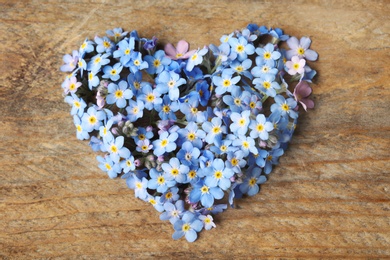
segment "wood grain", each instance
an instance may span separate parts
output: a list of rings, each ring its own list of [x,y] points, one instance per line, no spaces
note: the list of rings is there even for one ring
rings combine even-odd
[[[390,6],[388,1],[236,1],[87,1],[32,1],[0,0],[0,133],[0,259],[118,259],[137,258],[188,259],[192,258],[225,259],[298,258],[377,258],[381,259],[390,258],[390,121],[389,116],[390,102],[390,25],[388,21]],[[60,85],[64,75],[59,72],[63,54],[72,52],[87,37],[91,38],[96,34],[103,35],[106,29],[122,27],[128,30],[136,29],[146,37],[157,36],[161,42],[175,42],[184,38],[195,47],[218,42],[221,35],[246,26],[250,22],[283,28],[287,34],[312,37],[312,46],[320,55],[319,61],[313,65],[319,74],[314,83],[315,110],[302,116],[298,129],[288,151],[258,195],[238,202],[239,207],[216,216],[217,228],[210,231],[203,231],[197,241],[191,244],[184,240],[174,241],[170,238],[173,230],[170,224],[159,220],[159,214],[148,205],[137,199],[122,179],[110,180],[97,166],[96,160],[87,143],[77,141],[68,105],[63,102]]]

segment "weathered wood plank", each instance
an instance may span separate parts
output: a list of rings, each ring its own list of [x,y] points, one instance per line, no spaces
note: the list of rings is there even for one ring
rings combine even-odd
[[[6,259],[59,258],[115,259],[128,258],[184,258],[237,259],[262,258],[390,258],[390,120],[388,114],[390,107],[390,25],[387,20],[390,9],[388,1],[242,1],[133,1],[28,1],[0,0],[0,141],[0,257]],[[77,140],[67,104],[63,102],[60,86],[63,76],[59,71],[63,54],[71,52],[87,37],[104,34],[106,29],[122,27],[128,30],[136,29],[148,38],[155,35],[164,43],[186,39],[195,47],[218,42],[221,35],[243,27],[250,22],[283,28],[288,35],[311,36],[313,49],[319,52],[320,60],[313,65],[319,74],[314,83],[315,110],[304,115],[289,149],[257,196],[239,201],[237,209],[229,209],[223,214],[216,216],[217,229],[202,232],[197,242],[190,244],[184,240],[176,241],[171,240],[172,228],[169,223],[160,221],[158,212],[138,199],[122,180],[110,180],[100,170],[88,144]]]

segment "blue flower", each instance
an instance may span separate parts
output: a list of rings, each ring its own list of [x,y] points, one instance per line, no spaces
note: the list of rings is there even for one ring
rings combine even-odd
[[[133,92],[129,89],[128,90],[128,85],[126,81],[123,80],[118,83],[118,85],[114,83],[110,83],[107,87],[109,93],[106,99],[107,104],[113,104],[115,103],[118,108],[122,108],[126,107],[127,103],[126,100],[130,100],[133,96]]]
[[[162,133],[157,140],[153,141],[154,150],[154,154],[157,156],[161,156],[162,155],[166,152],[170,152],[176,149],[176,144],[175,142],[178,137],[178,133],[174,132],[170,134],[166,131]]]
[[[180,137],[180,140],[179,145],[183,145],[182,144],[187,141],[191,143],[192,143],[193,146],[198,148],[201,149],[203,145],[203,143],[202,139],[205,138],[206,134],[203,130],[198,128],[198,125],[194,122],[189,122],[185,128],[178,130],[178,133]]]
[[[100,164],[99,163],[99,167],[102,171],[107,172],[108,176],[111,178],[116,178],[121,171],[121,168],[119,164],[112,160],[109,156],[105,156],[104,158],[100,156],[97,156],[96,158]]]
[[[97,87],[99,85],[100,81],[99,77],[97,75],[98,71],[92,70],[89,72],[88,73],[88,86],[91,91],[93,87]]]
[[[241,77],[242,76],[237,76],[233,77],[234,70],[230,69],[224,69],[222,72],[221,76],[214,76],[213,75],[212,80],[216,87],[215,92],[217,95],[221,95],[227,92],[232,92],[234,88],[239,88],[236,84],[240,81]]]
[[[110,63],[109,54],[97,54],[91,58],[87,65],[87,69],[88,71],[92,71],[96,72],[93,74],[96,74],[101,68],[101,67]]]
[[[164,66],[168,66],[171,62],[171,59],[165,56],[165,52],[162,50],[160,50],[155,52],[154,56],[149,55],[145,56],[145,60],[149,65],[147,69],[147,72],[150,74],[158,74],[162,72],[164,68]]]
[[[198,219],[194,213],[187,211],[186,211],[183,216],[181,220],[179,220],[174,223],[174,229],[175,231],[172,237],[176,240],[184,236],[187,240],[188,242],[192,242],[196,240],[197,238],[197,232],[201,231],[203,227],[203,222]]]
[[[161,203],[165,203],[168,202],[173,203],[177,201],[180,197],[179,193],[178,195],[179,189],[179,188],[175,186],[168,189],[161,195],[160,200]]]
[[[136,167],[134,161],[134,157],[130,154],[131,155],[120,162],[120,166],[122,167],[124,173],[127,173],[131,171],[134,171]]]
[[[210,183],[214,185],[212,186],[206,185],[203,179],[200,179],[194,186],[193,184],[193,188],[189,195],[189,199],[191,203],[196,203],[200,201],[203,206],[206,207],[211,207],[214,203],[214,199],[220,199],[223,197],[224,193],[220,187],[218,187],[216,183]]]
[[[82,56],[86,53],[92,53],[90,52],[94,51],[94,45],[93,47],[94,42],[89,40],[86,38],[79,48],[79,55]]]
[[[241,74],[250,79],[254,78],[253,77],[252,74],[247,70],[250,69],[252,65],[252,60],[248,59],[245,59],[245,60],[241,62],[237,60],[232,62],[230,65],[230,66],[237,74],[241,75]]]
[[[144,200],[147,201],[159,212],[163,212],[164,210],[163,203],[160,202],[160,196],[154,196],[148,195],[148,197]]]
[[[161,172],[158,172],[155,168],[151,168],[149,172],[150,178],[151,178],[148,183],[148,188],[157,190],[157,192],[163,193],[167,191],[168,189],[169,188],[175,186],[176,182],[175,180],[170,180],[165,173]]]
[[[154,135],[152,130],[148,128],[140,127],[138,127],[137,135],[133,137],[135,142],[137,143],[140,140],[151,139]]]
[[[106,33],[107,35],[115,38],[116,40],[122,38],[120,37],[125,37],[128,33],[126,30],[124,33],[122,28],[115,28],[112,30],[107,30]]]
[[[226,126],[222,125],[222,121],[220,118],[216,117],[212,118],[211,122],[204,122],[202,125],[203,130],[207,133],[206,138],[205,136],[205,141],[210,144],[215,144],[216,142],[221,140],[223,132],[224,133],[226,133]]]
[[[71,105],[72,105],[71,114],[72,115],[77,115],[80,117],[83,115],[84,111],[84,110],[87,105],[83,99],[76,96],[76,94],[72,93],[71,93],[70,97],[69,95],[65,97],[65,102],[66,102]]]
[[[245,106],[245,100],[250,99],[251,95],[248,91],[242,91],[241,88],[235,88],[231,93],[231,95],[224,95],[222,99],[225,104],[229,106],[229,109],[233,112],[237,112],[239,113],[244,110]]]
[[[162,120],[166,120],[170,119],[171,120],[177,120],[175,112],[178,110],[179,110],[179,103],[176,101],[171,101],[171,100],[168,95],[164,95],[162,102],[163,103],[158,104],[155,106],[155,110],[159,112],[159,116]]]
[[[204,48],[200,50],[199,49],[191,55],[187,62],[186,69],[188,71],[192,71],[194,67],[195,66],[201,64],[203,60],[203,56],[208,52],[208,49],[206,48]]]
[[[233,141],[233,145],[240,148],[244,153],[245,156],[249,154],[249,152],[250,152],[257,155],[258,151],[255,145],[255,142],[253,138],[242,135],[239,135],[238,138]]]
[[[273,129],[273,125],[271,122],[267,122],[266,118],[265,118],[264,114],[258,114],[256,117],[256,121],[252,120],[249,126],[250,129],[252,129],[251,133],[250,131],[250,135],[252,138],[256,138],[258,137],[263,140],[265,141],[268,140],[269,136],[268,132],[272,131]]]
[[[88,132],[92,132],[94,130],[99,130],[99,128],[102,124],[102,121],[105,120],[106,116],[104,112],[96,110],[96,106],[92,106],[88,108],[87,112],[84,113],[82,117],[83,124],[85,128]]]
[[[187,141],[183,143],[181,148],[178,152],[177,154],[177,158],[185,165],[189,166],[197,166],[198,164],[198,159],[200,155],[200,150],[196,147],[194,147],[192,143],[188,141]]]
[[[108,78],[113,81],[115,81],[119,80],[120,76],[120,71],[121,73],[123,66],[120,64],[122,63],[117,63],[113,66],[108,65],[103,68],[103,73],[105,74],[101,77],[104,78]]]
[[[233,170],[229,168],[225,167],[224,161],[222,159],[218,158],[217,157],[212,163],[211,167],[206,168],[207,173],[204,175],[206,175],[205,180],[205,184],[210,187],[212,187],[219,186],[221,189],[226,190],[231,186],[231,182],[230,179],[234,174]]]
[[[129,100],[129,104],[126,108],[128,119],[132,122],[136,121],[137,119],[142,117],[143,115],[144,103],[140,100],[135,101],[131,100]]]
[[[250,171],[250,175],[246,176],[246,177],[239,187],[240,191],[244,194],[249,194],[247,195],[252,196],[258,193],[260,189],[259,184],[266,182],[267,178],[263,175],[261,175],[261,168],[257,167],[255,167]]]
[[[169,180],[174,180],[178,183],[185,183],[186,181],[186,175],[189,171],[189,167],[183,164],[181,164],[178,158],[174,157],[169,160],[169,163],[163,163],[161,166],[165,174]]]
[[[132,52],[131,57],[131,58],[125,65],[126,67],[130,67],[130,69],[132,73],[136,73],[138,71],[148,68],[148,66],[149,66],[147,62],[142,60],[142,54],[139,52]]]
[[[163,220],[168,220],[173,224],[183,216],[185,210],[184,206],[184,202],[183,200],[179,200],[174,204],[173,204],[169,202],[165,202],[163,206],[165,211],[160,215],[160,219]]]
[[[225,139],[221,140],[217,140],[216,144],[215,145],[210,147],[210,151],[218,155],[222,155],[225,154],[233,149],[234,149],[231,145],[232,141],[228,139]]]
[[[61,71],[64,72],[72,72],[76,67],[78,65],[79,53],[78,51],[74,50],[72,53],[72,55],[68,54],[65,54],[63,57],[63,62],[66,64],[63,64],[60,68]]]
[[[126,182],[129,188],[134,189],[135,193],[135,197],[137,197],[143,200],[146,200],[148,196],[147,187],[148,189],[148,181],[144,176],[141,181],[136,175],[133,175],[126,179]]]
[[[229,152],[227,155],[226,165],[227,167],[233,169],[231,170],[236,173],[240,173],[243,171],[240,169],[244,168],[247,163],[245,159],[244,161],[245,154],[244,152],[240,150],[237,150],[233,152]]]
[[[146,154],[150,152],[149,151],[154,147],[150,144],[150,140],[148,139],[143,139],[145,140],[140,140],[136,142],[137,148],[136,146],[136,151]]]
[[[258,78],[264,77],[264,75],[270,74],[275,75],[278,73],[278,69],[273,66],[268,66],[270,65],[266,64],[265,60],[260,58],[258,55],[255,60],[256,64],[256,66],[252,68],[251,72],[254,77],[260,77]]]
[[[111,159],[115,162],[118,162],[120,158],[127,158],[130,156],[130,152],[128,148],[124,147],[124,138],[123,136],[119,136],[105,143],[105,145],[107,150],[110,154]]]
[[[159,105],[162,103],[162,99],[160,98],[161,94],[159,93],[157,89],[153,89],[151,85],[149,84],[146,85],[141,88],[142,94],[141,94],[137,97],[144,102],[144,107],[149,110],[151,110],[155,107],[153,106]]]
[[[210,215],[204,216],[206,215],[201,215],[200,214],[199,219],[203,222],[205,230],[209,230],[214,227],[215,228],[216,226],[214,222],[213,221],[213,217]]]
[[[288,115],[289,116],[295,120],[298,116],[298,112],[294,111],[295,107],[296,109],[297,103],[293,98],[289,98],[285,99],[284,97],[280,95],[276,95],[274,99],[275,103],[271,105],[271,112],[275,114],[276,116],[280,116],[284,117]]]
[[[75,115],[73,116],[74,122],[75,127],[76,125],[76,134],[78,139],[81,140],[88,139],[90,138],[89,133],[83,125],[84,125],[81,121],[79,116]]]
[[[204,80],[200,81],[199,80],[196,84],[196,92],[199,93],[199,101],[202,106],[206,106],[210,98],[209,84]]]
[[[178,100],[180,95],[179,86],[180,86],[186,83],[186,81],[184,78],[180,78],[179,74],[176,73],[172,71],[163,71],[156,79],[157,86],[156,87],[157,91],[158,91],[162,94],[169,93],[169,96],[172,101]]]
[[[250,110],[245,110],[244,112],[238,113],[235,112],[231,113],[231,118],[232,122],[230,125],[230,130],[233,132],[231,133],[236,133],[239,135],[244,135],[247,133],[250,120],[249,115],[250,117]]]
[[[200,123],[205,121],[206,119],[204,112],[205,111],[198,110],[198,100],[191,102],[191,100],[187,100],[189,101],[187,102],[180,103],[180,110],[185,116],[187,121],[190,122],[195,122]]]
[[[272,165],[277,165],[279,157],[283,155],[284,154],[284,150],[281,148],[274,148],[273,150],[269,151],[267,156],[264,168],[264,172],[265,174],[269,174],[272,170]]]
[[[96,51],[99,53],[104,53],[102,52],[110,53],[115,49],[115,45],[109,38],[105,36],[102,38],[95,36],[94,40],[97,45],[96,47]]]
[[[135,96],[137,96],[141,93],[141,89],[146,85],[150,85],[150,83],[142,81],[142,72],[140,71],[135,72],[137,73],[130,73],[127,78],[127,80]]]
[[[255,51],[254,45],[252,44],[248,44],[248,41],[242,36],[241,35],[238,39],[234,37],[231,37],[228,41],[228,42],[232,48],[232,51],[236,52],[238,55],[238,60],[241,61],[247,59],[247,56],[253,54]]]
[[[275,75],[271,74],[266,74],[261,77],[263,78],[256,78],[253,80],[253,84],[255,84],[255,88],[261,91],[267,95],[273,97],[277,96],[276,95],[276,90],[278,90],[281,88],[279,84],[275,80]]]
[[[114,51],[113,56],[115,58],[120,58],[120,62],[124,65],[128,63],[131,57],[131,54],[134,49],[134,42],[135,44],[134,38],[131,37],[130,39],[125,38],[118,43],[118,49]]]
[[[275,66],[275,61],[279,59],[281,57],[281,53],[277,51],[275,51],[275,48],[273,44],[272,43],[268,43],[262,48],[259,47],[255,49],[256,53],[260,56],[257,56],[264,61],[268,66],[273,67]]]

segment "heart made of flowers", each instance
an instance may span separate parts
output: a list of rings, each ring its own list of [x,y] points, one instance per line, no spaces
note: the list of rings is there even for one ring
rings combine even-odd
[[[212,216],[226,209],[228,204],[233,205],[233,200],[244,195],[254,196],[284,152],[297,124],[300,106],[305,110],[315,107],[313,101],[309,99],[312,90],[309,84],[317,72],[309,67],[307,61],[316,61],[318,54],[310,48],[311,40],[305,36],[299,40],[284,34],[282,30],[249,24],[246,28],[221,37],[219,46],[211,44],[207,47],[189,50],[189,44],[181,39],[175,47],[169,43],[163,48],[157,44],[157,38],[141,38],[136,31],[125,32],[120,28],[108,30],[106,36],[84,41],[78,50],[64,56],[61,71],[69,73],[62,84],[66,102],[70,104],[78,140],[89,140],[93,151],[100,152],[97,158],[100,169],[107,173],[110,178],[121,176],[135,193],[135,197],[150,203],[160,214],[160,220],[170,220],[174,228],[173,239],[184,237],[190,242],[196,240],[198,231],[215,227]],[[280,47],[285,41],[290,49],[286,50]]]

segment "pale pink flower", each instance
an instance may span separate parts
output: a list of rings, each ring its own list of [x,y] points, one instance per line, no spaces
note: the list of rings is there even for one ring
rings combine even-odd
[[[164,49],[167,56],[173,60],[183,59],[187,59],[193,55],[196,51],[196,50],[187,51],[189,50],[189,46],[188,42],[184,41],[185,40],[180,40],[176,46],[176,48],[170,43],[167,44]]]
[[[304,73],[304,69],[306,62],[306,60],[305,59],[301,59],[297,56],[293,56],[291,59],[291,61],[287,61],[286,64],[285,64],[288,70],[287,72],[291,75],[299,74],[303,74]]]

